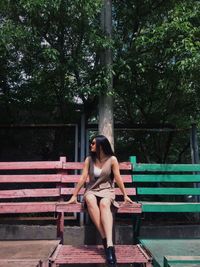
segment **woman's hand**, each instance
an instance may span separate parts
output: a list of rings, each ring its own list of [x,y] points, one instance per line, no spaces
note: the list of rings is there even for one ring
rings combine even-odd
[[[64,204],[77,204],[78,203],[77,198],[77,196],[73,196]]]
[[[126,194],[124,197],[124,204],[126,204],[128,202],[133,204],[134,203],[130,198],[130,196],[129,198]]]

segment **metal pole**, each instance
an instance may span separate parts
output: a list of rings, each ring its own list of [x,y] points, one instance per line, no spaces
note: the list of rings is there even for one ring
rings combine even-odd
[[[85,159],[85,151],[86,141],[85,143],[86,138],[85,133],[86,135],[85,122],[85,115],[84,112],[81,116],[81,137],[80,152],[80,161],[84,161]],[[84,213],[80,213],[80,225],[81,227],[84,223]],[[82,201],[83,197],[80,197],[80,201]]]

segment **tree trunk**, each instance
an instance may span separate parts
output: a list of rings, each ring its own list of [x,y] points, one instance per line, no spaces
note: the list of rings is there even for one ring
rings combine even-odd
[[[101,59],[101,63],[107,70],[109,74],[109,79],[106,91],[100,95],[99,100],[99,133],[105,135],[109,140],[112,146],[113,149],[114,147],[114,129],[113,108],[113,97],[111,93],[112,91],[113,86],[112,67],[112,52],[110,48],[106,48],[103,52],[102,50]],[[102,30],[107,37],[111,39],[112,33],[112,0],[102,0],[103,4],[101,16],[101,24]]]

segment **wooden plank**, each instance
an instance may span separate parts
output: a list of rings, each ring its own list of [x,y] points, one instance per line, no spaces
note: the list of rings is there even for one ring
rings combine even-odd
[[[28,189],[10,190],[0,190],[0,199],[14,199],[21,198],[46,197],[56,197],[60,196],[60,189],[58,188],[46,188],[42,189]]]
[[[174,202],[145,202],[141,201],[140,203],[142,204],[142,212],[200,212],[200,203],[196,203],[194,202],[190,203]]]
[[[32,174],[20,175],[13,174],[9,175],[0,175],[0,183],[42,183],[57,182],[61,182],[62,175],[60,174]]]
[[[15,221],[13,220],[18,221],[39,221],[37,222],[42,221],[54,221],[58,219],[56,218],[54,213],[54,215],[47,215],[49,214],[42,216],[36,216],[36,215],[32,217],[32,216],[30,217],[25,215],[25,216],[20,215],[16,216],[16,214],[10,217],[8,216],[3,216],[1,219],[1,223],[2,221],[6,222]],[[75,220],[77,219],[76,216],[70,215],[65,214],[67,215],[64,218],[64,220]]]
[[[55,212],[56,208],[56,202],[21,202],[19,203],[0,203],[0,214],[5,214],[5,213],[9,214],[16,213],[20,214],[25,213],[37,213]]]
[[[63,245],[54,261],[55,263],[59,265],[64,264],[95,264],[100,263],[105,264],[106,259],[105,258],[103,246],[97,245],[83,246],[79,246]],[[115,248],[116,253],[117,261],[119,264],[124,263],[140,263],[145,265],[145,264],[150,262],[152,258],[148,257],[145,257],[143,253],[139,250],[137,245],[116,245]]]
[[[82,170],[84,165],[84,163],[82,162],[65,162],[67,163],[63,163],[63,170]]]
[[[56,211],[59,212],[84,212],[85,210],[82,204],[83,203],[73,204],[67,204],[67,206],[65,202],[58,202],[56,205]],[[123,202],[118,202],[120,206],[118,210],[117,209],[117,213],[141,213],[141,204],[137,203],[132,204],[128,203],[124,204]]]
[[[74,183],[78,182],[81,176],[80,174],[62,174],[61,182],[64,183]],[[121,176],[125,184],[126,183],[132,183],[132,177],[133,176],[129,175],[122,174]]]
[[[57,169],[62,169],[62,165],[63,163],[59,161],[33,161],[31,162],[0,162],[0,170],[43,170],[50,169],[48,170]]]
[[[21,202],[17,203],[0,203],[0,214],[5,214],[5,213],[9,214],[14,213],[20,213],[18,214],[25,213],[37,213],[56,212],[64,212],[68,213],[75,212],[83,212],[84,210],[82,203],[74,204],[67,204],[67,206],[65,202]],[[141,204],[137,203],[131,204],[129,203],[123,204],[123,202],[119,202],[120,206],[120,208],[116,211],[119,213],[141,213]]]
[[[61,195],[69,195],[73,194],[74,190],[74,188],[61,188]],[[126,188],[126,190],[127,194],[132,196],[135,195],[136,195],[136,189],[134,188]],[[118,195],[123,195],[120,189],[119,188],[115,188],[115,194]],[[81,195],[83,195],[85,191],[85,190],[83,187],[79,192],[78,194]]]
[[[200,267],[200,256],[182,256],[178,255],[180,256],[164,256],[164,267],[167,267],[172,265],[173,264],[175,265],[180,264],[184,264],[184,265],[181,265],[185,267],[185,265],[186,264],[199,264]]]
[[[82,170],[84,165],[84,162],[65,162],[67,163],[63,163],[63,169],[66,170]],[[131,170],[132,168],[132,166],[130,162],[120,162],[119,165],[120,170]]]
[[[155,174],[144,174],[138,175],[140,174],[135,174],[133,175],[132,176],[132,181],[135,182],[200,182],[200,175],[196,174],[187,175],[185,174],[161,174],[163,175]]]
[[[138,187],[137,190],[137,194],[140,195],[200,195],[200,188],[171,188],[167,187],[163,188],[149,187]]]
[[[168,265],[166,266],[171,267],[200,267],[200,264],[195,264],[189,263],[191,264],[181,263],[168,263]]]
[[[176,256],[181,255],[186,255],[195,256],[200,255],[199,250],[200,252],[200,239],[198,238],[175,238],[175,235],[174,235],[170,237],[172,238],[154,238],[140,239],[140,243],[149,251],[151,252],[155,261],[155,266],[161,266],[163,267],[163,256],[166,255],[172,255]],[[182,267],[185,267],[185,265],[182,265]]]
[[[129,162],[119,162],[119,166],[120,170],[131,170],[132,168],[132,164]]]
[[[24,259],[8,259],[4,260],[0,259],[0,267],[38,267],[43,266],[41,262],[37,259],[38,260],[30,259],[32,260]]]
[[[132,168],[133,172],[144,172],[149,171],[154,172],[152,171],[167,172],[200,172],[200,164],[142,164],[144,163],[140,164],[139,163],[137,164],[133,164]]]
[[[63,174],[62,175],[61,182],[64,183],[77,183],[79,180],[81,176],[80,174],[65,174],[67,175]]]

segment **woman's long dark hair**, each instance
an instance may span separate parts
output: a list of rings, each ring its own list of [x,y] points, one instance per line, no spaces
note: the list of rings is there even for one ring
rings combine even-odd
[[[103,135],[99,135],[95,136],[92,140],[94,140],[95,138],[96,144],[96,152],[94,152],[90,151],[90,155],[93,161],[95,162],[97,158],[100,159],[100,146],[102,149],[103,153],[107,156],[113,156],[114,154],[113,149],[112,151],[111,145],[108,139]]]

